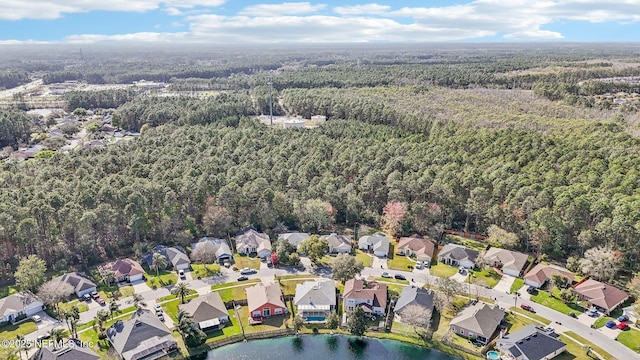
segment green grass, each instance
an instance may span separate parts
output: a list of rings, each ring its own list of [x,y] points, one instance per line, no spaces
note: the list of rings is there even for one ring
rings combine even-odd
[[[259,269],[260,267],[260,259],[256,257],[249,257],[245,255],[239,254],[235,254],[234,259],[234,264],[232,265],[239,269],[245,268],[246,267],[255,269]]]
[[[621,331],[617,338],[618,342],[622,343],[624,345],[634,351],[640,351],[640,331],[635,329],[631,329],[626,331]]]
[[[463,245],[468,248],[474,250],[481,251],[485,250],[488,244],[477,240],[469,239],[454,235],[446,235],[447,240],[448,240],[452,243]]]
[[[175,323],[177,320],[177,315],[180,309],[179,310],[179,305],[181,305],[181,303],[179,299],[175,299],[164,303],[161,305],[163,309],[171,318]],[[185,300],[188,304],[188,301],[192,299],[197,297],[197,294],[195,294],[185,298]]]
[[[516,278],[513,283],[510,289],[510,293],[512,294],[518,291],[524,286],[524,282],[525,282],[523,278]]]
[[[282,291],[284,295],[295,295],[295,292],[297,284],[301,284],[313,280],[305,279],[301,279],[297,280],[293,279],[290,279],[286,280],[281,280],[280,283]]]
[[[180,297],[176,295],[171,294],[160,298],[159,299],[160,302],[168,301],[176,299],[180,299]],[[190,299],[196,296],[197,296],[197,291],[193,289],[189,289],[188,292],[187,296],[185,296],[185,300],[188,299]]]
[[[33,332],[37,330],[37,324],[31,320],[26,321],[21,323],[17,325],[10,324],[0,327],[0,340],[10,340],[15,339],[19,335],[26,335]]]
[[[356,250],[356,255],[355,253],[356,258],[360,260],[364,265],[366,267],[370,267],[373,261],[372,257],[369,255],[365,253],[360,250]]]
[[[265,318],[262,324],[250,325],[248,323],[249,311],[247,306],[242,306],[238,311],[245,333],[251,333],[269,331],[279,329],[284,329],[287,327],[285,325],[291,317],[291,312],[284,315],[271,316],[270,318]]]
[[[550,295],[549,292],[545,291],[538,290],[536,294],[531,296],[531,300],[537,303],[547,307],[551,308],[564,314],[568,314],[572,312],[581,312],[584,310],[576,304],[570,303],[566,304],[561,300]]]
[[[601,348],[597,346],[575,333],[571,331],[566,332],[562,333],[576,340],[585,345],[589,346],[606,360],[614,360],[615,358]],[[578,345],[581,352],[573,353],[577,358],[582,359],[596,358],[595,356],[591,357],[587,357],[585,351]],[[566,337],[560,334],[560,339],[564,341],[570,343],[576,344],[572,341]],[[578,354],[585,354],[579,356]]]
[[[235,315],[235,310],[231,309],[232,310],[227,310],[229,314],[229,321],[226,326],[222,329],[214,332],[208,333],[207,342],[217,341],[224,337],[240,334],[242,333],[242,330]]]
[[[416,262],[403,255],[394,254],[393,258],[387,261],[388,268],[395,270],[408,271],[412,271],[415,266]]]
[[[593,325],[595,329],[605,326],[608,321],[615,320],[615,319],[611,317],[602,316],[596,320]]]
[[[68,311],[69,310],[75,305],[78,309],[80,313],[84,312],[88,310],[88,305],[85,301],[80,302],[78,299],[76,299],[63,303],[58,304],[60,310],[64,311]]]
[[[406,280],[400,280],[393,278],[372,277],[371,277],[367,277],[367,281],[371,281],[374,280],[381,283],[392,283],[397,284],[408,285],[410,281]]]
[[[514,315],[509,313],[506,313],[505,320],[507,324],[508,332],[512,333],[530,324],[539,325],[539,323],[533,319],[527,318],[523,316]]]
[[[111,301],[113,298],[112,293],[117,290],[121,293],[119,298],[123,298],[127,297],[132,296],[134,292],[134,288],[130,285],[120,287],[116,286],[107,287],[105,286],[99,286],[98,289],[99,296],[107,301]]]
[[[194,279],[208,277],[212,276],[215,274],[220,272],[220,265],[216,264],[191,264],[192,272],[192,276]]]
[[[212,285],[212,291],[218,291],[221,297],[223,302],[226,302],[234,300],[241,300],[246,299],[246,292],[243,290],[247,287],[253,286],[260,282],[260,279],[251,279],[238,284],[234,284],[230,287],[229,284]]]
[[[438,263],[436,264],[431,266],[430,270],[429,268],[429,273],[434,276],[443,277],[447,278],[453,276],[457,271],[456,267],[450,266],[442,263]]]
[[[9,286],[0,287],[0,298],[3,298],[15,293],[19,292],[18,291],[17,287],[13,285],[9,285]]]
[[[479,284],[477,283],[486,284],[490,288],[494,288],[501,279],[501,275],[500,275],[492,269],[488,268],[485,268],[479,271],[473,271],[471,279],[472,283]]]
[[[157,277],[155,271],[147,272],[145,275],[146,280],[145,281],[148,286],[152,288],[157,287],[162,287],[170,285],[177,283],[178,277],[176,273],[172,271],[164,270],[159,272],[159,274]]]
[[[135,306],[131,306],[126,308],[121,309],[119,313],[114,313],[114,319],[126,319],[130,318],[133,313],[136,309],[136,307]],[[91,328],[95,322],[95,319],[86,323],[78,325],[77,327],[77,331],[79,332],[85,329]],[[108,322],[106,323],[112,324],[111,318],[110,316]],[[123,316],[122,318],[118,318],[119,316]]]
[[[534,313],[529,312],[520,308],[511,307],[509,310],[512,312],[516,312],[517,313],[536,320],[541,323],[547,325],[551,323],[551,321],[538,315]]]
[[[317,278],[320,276],[310,274],[308,275],[283,275],[277,276],[277,280],[285,280],[292,279],[307,278],[305,279],[313,278]]]

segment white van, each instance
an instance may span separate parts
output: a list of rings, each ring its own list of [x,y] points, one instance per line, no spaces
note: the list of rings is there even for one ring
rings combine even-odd
[[[417,261],[415,267],[417,269],[422,269],[423,264],[422,261]]]

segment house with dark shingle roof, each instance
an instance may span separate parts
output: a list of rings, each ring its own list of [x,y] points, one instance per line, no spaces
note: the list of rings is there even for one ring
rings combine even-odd
[[[444,246],[440,251],[438,255],[438,261],[445,264],[457,267],[459,266],[470,269],[475,267],[475,262],[479,255],[479,252],[475,250],[469,249],[462,245],[454,244],[451,243]]]
[[[579,300],[586,300],[592,305],[602,310],[608,314],[629,298],[629,294],[611,285],[591,279],[588,279],[574,286],[574,290],[577,292]]]
[[[43,310],[43,302],[31,292],[24,291],[22,292],[16,293],[0,299],[0,323],[14,321],[19,316],[24,314],[29,317]]]
[[[549,360],[554,358],[562,353],[566,350],[566,344],[559,340],[555,332],[545,330],[533,325],[528,325],[513,333],[502,336],[497,340],[496,347],[505,355],[510,359],[515,360]]]
[[[68,273],[52,279],[52,281],[58,281],[70,285],[74,293],[80,298],[84,295],[96,291],[97,285],[83,275],[83,274],[76,272]]]
[[[405,286],[396,302],[394,309],[395,318],[393,319],[403,323],[402,316],[402,311],[412,305],[417,305],[429,311],[433,311],[434,303],[434,293],[433,291],[411,285],[412,286]]]
[[[179,309],[184,311],[190,314],[194,322],[198,325],[201,330],[212,330],[224,328],[229,321],[229,315],[225,305],[222,300],[218,292],[211,292],[207,294],[194,299],[185,304],[179,305]]]
[[[177,343],[168,329],[151,311],[143,309],[138,309],[131,319],[127,321],[119,320],[107,330],[107,337],[114,348],[123,360],[153,360],[163,357],[177,349]]]
[[[401,255],[411,256],[415,256],[418,261],[424,261],[427,265],[430,264],[436,248],[435,242],[428,238],[425,238],[417,234],[415,234],[409,237],[401,237],[398,244],[397,253]]]
[[[482,259],[485,265],[500,268],[503,273],[515,277],[519,277],[523,271],[528,259],[528,255],[518,252],[495,247],[492,247],[483,254]]]
[[[496,332],[504,320],[505,312],[496,305],[492,306],[479,302],[474,305],[470,305],[465,308],[450,321],[450,328],[454,333],[467,338],[474,338],[479,342],[483,344],[487,344]]]
[[[343,307],[346,312],[354,311],[356,307],[360,306],[366,313],[374,313],[378,315],[384,315],[385,310],[387,303],[387,286],[386,284],[373,281],[367,283],[363,280],[357,279],[352,279],[345,282],[344,289],[343,300],[344,302]]]
[[[76,345],[70,347],[68,343],[63,346],[48,346],[38,349],[34,355],[29,360],[99,360],[100,356],[95,353],[91,348],[82,345],[76,340],[71,339],[68,341],[73,341]]]
[[[191,262],[184,249],[180,247],[168,247],[163,245],[159,245],[154,247],[152,251],[148,253],[144,256],[143,260],[151,269],[153,264],[153,254],[158,253],[162,255],[166,258],[168,264],[175,270],[185,270],[189,269]]]
[[[534,267],[524,276],[525,284],[538,288],[540,288],[551,279],[552,275],[557,274],[561,275],[567,278],[569,285],[573,282],[575,275],[568,270],[564,268],[558,266],[552,265],[547,265],[539,263]]]

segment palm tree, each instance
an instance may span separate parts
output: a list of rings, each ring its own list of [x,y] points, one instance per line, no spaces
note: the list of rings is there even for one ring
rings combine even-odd
[[[114,272],[110,270],[106,270],[102,275],[102,280],[105,285],[110,286],[115,280],[115,274]]]
[[[102,309],[98,311],[96,315],[96,322],[98,323],[99,329],[102,332],[104,329],[104,324],[109,317],[109,312],[106,310]]]
[[[178,314],[177,313],[178,328],[183,337],[186,337],[194,333],[195,325],[191,315],[183,310],[180,310]]]
[[[23,335],[19,334],[16,337],[20,345],[20,349],[19,348],[18,353],[20,357],[21,360],[22,358],[22,354],[20,350],[23,350],[24,350],[25,354],[28,360],[28,351],[27,342],[23,340],[25,339]]]
[[[137,308],[146,306],[146,302],[145,304],[144,299],[141,295],[134,293],[131,300],[127,301],[128,304],[132,304]]]
[[[186,282],[181,282],[176,285],[172,291],[172,294],[181,298],[181,302],[183,305],[185,301],[185,297],[190,294],[189,293],[191,290],[189,286]]]
[[[165,256],[157,252],[153,254],[152,259],[152,268],[156,270],[156,275],[159,276],[159,270],[162,269],[166,268],[168,264],[167,260]]]
[[[120,312],[119,304],[117,302],[113,301],[109,303],[109,312],[111,316],[111,320],[113,320],[114,314]]]
[[[49,332],[50,337],[54,340],[52,341],[58,342],[62,341],[65,332],[63,328],[57,327],[56,328],[52,328]]]

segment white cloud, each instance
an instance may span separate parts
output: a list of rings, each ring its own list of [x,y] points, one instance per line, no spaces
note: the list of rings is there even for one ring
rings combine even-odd
[[[549,39],[562,39],[565,37],[561,33],[545,30],[534,30],[530,31],[524,31],[507,34],[504,37],[508,39],[519,40],[529,40],[542,39],[540,40]]]
[[[334,7],[333,11],[341,15],[353,15],[372,14],[379,15],[387,13],[391,8],[390,6],[386,5],[381,5],[374,3],[369,4],[348,6]]]
[[[69,43],[79,43],[112,42],[172,42],[181,41],[189,35],[183,32],[179,33],[144,32],[137,33],[116,35],[107,35],[91,34],[75,35],[69,36],[64,39],[64,42]]]
[[[202,6],[213,7],[222,5],[227,0],[105,0],[66,0],[62,1],[32,0],[0,0],[0,20],[41,19],[55,19],[60,17],[66,13],[79,13],[99,10],[108,11],[139,12],[143,12],[160,8],[164,6],[175,9],[180,8],[190,8],[196,6]]]
[[[313,5],[308,2],[287,2],[279,4],[261,4],[249,6],[240,11],[238,15],[257,16],[273,16],[292,15],[313,13],[326,8],[326,4],[321,4]]]

